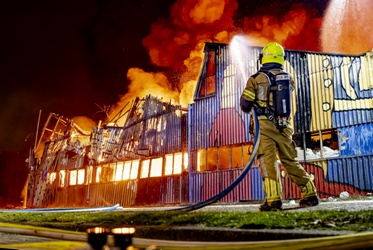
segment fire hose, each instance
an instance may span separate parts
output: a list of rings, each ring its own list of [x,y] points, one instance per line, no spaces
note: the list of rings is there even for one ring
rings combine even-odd
[[[259,132],[259,123],[258,118],[253,108],[251,112],[254,126],[255,130],[254,136],[253,147],[249,160],[245,166],[241,173],[228,187],[219,193],[212,197],[206,200],[187,206],[165,210],[161,212],[187,212],[199,209],[212,204],[216,202],[225,196],[233,190],[243,179],[251,168],[255,161],[257,153],[258,153],[260,133]]]

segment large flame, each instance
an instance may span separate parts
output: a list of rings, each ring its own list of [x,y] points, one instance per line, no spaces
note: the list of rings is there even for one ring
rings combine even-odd
[[[247,16],[239,16],[240,8],[237,0],[178,0],[171,6],[169,17],[157,20],[152,24],[150,33],[143,40],[143,44],[147,50],[152,64],[158,68],[158,72],[147,72],[138,68],[130,68],[126,75],[129,82],[127,92],[120,96],[120,101],[112,107],[109,113],[112,117],[125,105],[136,97],[143,97],[150,94],[160,97],[165,101],[172,101],[186,107],[188,103],[192,103],[194,91],[202,63],[204,42],[216,42],[229,43],[235,35],[239,34],[247,37],[251,45],[258,46],[264,46],[267,42],[274,41],[281,43],[287,49],[321,51],[320,32],[323,24],[322,46],[325,51],[349,52],[348,48],[352,48],[359,53],[371,47],[373,35],[368,32],[361,32],[365,35],[353,35],[353,30],[348,23],[368,27],[372,21],[372,17],[367,11],[373,8],[362,8],[372,6],[372,2],[368,0],[352,0],[356,3],[353,8],[351,1],[343,0],[341,6],[339,6],[340,1],[332,0],[326,15],[324,24],[320,11],[314,5],[303,3],[287,4],[287,8],[272,7],[277,11],[259,11]],[[353,20],[352,10],[359,14],[359,21]],[[342,44],[354,44],[354,46],[342,46]],[[344,12],[337,12],[341,7]],[[357,36],[357,41],[352,40]],[[359,44],[364,44],[362,48]]]
[[[229,43],[236,34],[244,34],[249,38],[253,45],[262,46],[273,40],[283,44],[287,49],[301,49],[319,51],[318,35],[321,24],[321,18],[317,16],[316,10],[307,5],[294,4],[290,10],[281,17],[269,15],[256,15],[243,18],[242,25],[238,26],[234,18],[239,6],[237,0],[178,0],[172,5],[169,19],[160,19],[152,24],[150,34],[143,39],[143,44],[148,51],[152,64],[160,68],[160,72],[148,73],[134,67],[128,71],[127,76],[130,82],[127,93],[121,97],[119,102],[112,111],[112,115],[121,107],[135,97],[142,97],[150,93],[166,100],[173,100],[185,107],[193,101],[193,95],[202,62],[204,42],[216,42]]]

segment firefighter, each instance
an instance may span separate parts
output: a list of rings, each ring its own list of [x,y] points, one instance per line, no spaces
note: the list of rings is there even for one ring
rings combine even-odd
[[[297,155],[292,137],[293,131],[290,124],[290,93],[294,86],[294,81],[291,75],[283,70],[283,66],[285,58],[285,53],[283,47],[279,44],[275,42],[269,42],[263,49],[259,57],[261,66],[260,70],[249,78],[240,100],[240,108],[246,113],[250,112],[253,106],[259,120],[260,138],[258,153],[257,157],[262,178],[265,195],[264,203],[259,208],[260,211],[271,211],[282,210],[282,187],[279,172],[277,154],[286,172],[293,182],[297,185],[301,192],[301,198],[298,204],[302,207],[317,206],[319,202],[316,189],[309,175],[299,163],[296,159]],[[282,87],[276,86],[277,81],[282,82]],[[279,90],[284,90],[288,86],[288,91],[280,93]]]

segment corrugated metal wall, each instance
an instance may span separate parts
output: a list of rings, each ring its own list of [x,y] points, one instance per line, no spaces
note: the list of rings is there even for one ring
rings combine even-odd
[[[362,124],[354,126],[344,127],[338,128],[339,146],[339,151],[341,156],[348,156],[367,155],[372,154],[373,130],[373,123],[368,123],[366,124]]]
[[[87,187],[87,191],[89,199],[88,202],[89,206],[104,206],[118,204],[122,206],[131,206],[135,204],[136,195],[137,195],[138,184],[138,180],[129,180],[125,181],[106,183],[101,183],[89,184]]]
[[[361,191],[369,191],[373,190],[373,154],[368,156],[342,157],[334,159],[328,161],[328,170],[326,178],[329,182],[337,182],[341,184],[352,186]]]
[[[302,163],[305,168],[311,175],[322,198],[337,196],[343,191],[348,191],[355,194],[363,194],[368,190],[372,191],[373,187],[365,184],[366,188],[361,188],[361,183],[365,183],[372,178],[372,163],[371,159],[373,152],[372,136],[373,88],[373,61],[371,52],[356,56],[306,52],[307,51],[286,51],[287,60],[284,65],[285,70],[292,74],[295,80],[296,88],[293,94],[292,104],[293,122],[295,133],[301,136],[307,132],[321,133],[322,130],[337,128],[340,153],[340,157],[327,159],[313,160]],[[228,44],[206,44],[205,53],[207,54],[212,50],[216,51],[216,94],[204,97],[199,96],[199,87],[196,88],[194,103],[189,105],[189,134],[190,192],[191,203],[196,202],[212,197],[233,181],[241,169],[236,169],[212,172],[200,172],[194,173],[197,162],[197,151],[201,149],[244,143],[251,140],[248,131],[250,124],[250,116],[242,113],[239,107],[239,99],[248,77],[257,71],[257,58],[262,48],[252,47],[246,49],[244,59],[245,65],[236,65],[229,58],[230,53]],[[258,168],[253,168],[242,182],[239,187],[221,201],[225,202],[234,202],[247,199],[262,199],[264,195],[261,187],[262,181]],[[287,176],[283,173],[284,198],[291,199],[300,197],[300,192]],[[205,60],[198,83],[202,82],[207,69]],[[351,168],[357,173],[364,173],[364,180],[351,173]],[[356,156],[354,160],[341,157],[346,155]]]

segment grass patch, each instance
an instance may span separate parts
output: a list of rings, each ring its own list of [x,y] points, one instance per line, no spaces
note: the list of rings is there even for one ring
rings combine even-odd
[[[352,212],[346,210],[330,211],[323,211],[304,212],[268,212],[264,213],[256,212],[198,212],[198,211],[186,213],[158,212],[102,212],[46,213],[10,213],[6,212],[0,213],[0,221],[3,222],[33,225],[77,231],[85,231],[86,228],[94,226],[114,227],[131,225],[132,226],[187,226],[210,227],[219,227],[245,229],[298,229],[309,230],[313,229],[322,230],[342,230],[358,232],[365,231],[371,231],[373,228],[373,211],[368,210]]]

